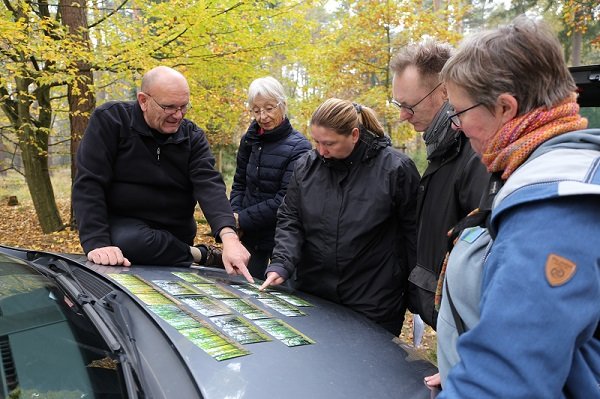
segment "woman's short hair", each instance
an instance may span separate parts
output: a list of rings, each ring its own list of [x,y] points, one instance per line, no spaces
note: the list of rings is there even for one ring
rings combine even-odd
[[[524,114],[536,108],[544,106],[549,108],[563,100],[577,88],[566,64],[561,46],[556,36],[543,21],[535,21],[523,16],[515,18],[512,24],[494,29],[476,33],[466,38],[459,47],[457,52],[446,64],[442,70],[441,77],[446,83],[450,82],[462,88],[475,102],[479,102],[490,109],[494,106],[499,95],[503,93],[508,93],[515,97],[518,103],[518,115]]]
[[[350,101],[336,98],[330,98],[324,102],[316,109],[311,118],[310,125],[314,125],[333,130],[338,134],[346,136],[350,135],[353,129],[363,127],[374,134],[381,137],[384,135],[383,127],[377,118],[375,112],[371,109],[362,105],[354,103]]]
[[[280,108],[283,110],[284,115],[287,115],[287,101],[283,86],[281,84],[278,80],[270,76],[255,79],[250,85],[248,92],[248,107],[252,108],[255,98],[259,95],[267,99],[272,99],[278,103]]]

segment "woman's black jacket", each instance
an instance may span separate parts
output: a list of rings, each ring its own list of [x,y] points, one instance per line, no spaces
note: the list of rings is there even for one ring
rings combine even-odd
[[[279,210],[273,257],[267,272],[274,271],[289,279],[296,272],[299,289],[347,306],[378,322],[404,317],[405,301],[404,293],[410,268],[414,265],[416,242],[416,202],[419,174],[411,159],[391,147],[388,138],[376,138],[370,134],[361,133],[361,139],[351,155],[344,160],[327,160],[312,151],[299,160],[289,185],[287,194]]]

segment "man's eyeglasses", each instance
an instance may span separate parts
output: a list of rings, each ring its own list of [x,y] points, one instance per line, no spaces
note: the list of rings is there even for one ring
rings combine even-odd
[[[145,94],[149,97],[168,115],[172,115],[178,112],[180,110],[182,114],[186,114],[188,110],[192,108],[191,103],[188,102],[187,104],[178,107],[170,105],[164,105],[155,100],[154,97],[147,93],[143,93]]]
[[[403,104],[399,102],[394,99],[391,100],[391,103],[398,107],[400,111],[405,110],[412,116],[415,113],[414,108],[416,107],[433,93],[437,88],[441,86],[441,82],[437,85],[426,95],[415,104],[411,106]]]
[[[463,110],[459,112],[454,113],[453,114],[454,110],[451,110],[447,111],[448,117],[451,121],[451,122],[456,128],[460,128],[462,124],[461,119],[460,121],[459,115],[460,115],[468,111],[477,107],[478,106],[482,105],[482,103],[478,103],[474,105]]]
[[[267,106],[263,108],[259,108],[257,107],[252,109],[251,112],[256,119],[260,118],[263,112],[267,115],[269,116],[273,116],[276,112],[281,104],[281,102],[278,102],[275,106],[267,105]]]

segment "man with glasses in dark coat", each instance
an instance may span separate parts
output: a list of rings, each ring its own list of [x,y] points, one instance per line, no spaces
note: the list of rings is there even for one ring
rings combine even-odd
[[[409,122],[417,132],[422,132],[426,147],[428,165],[421,178],[417,200],[417,262],[409,277],[409,309],[435,329],[437,318],[437,312],[434,306],[434,297],[441,266],[447,250],[447,232],[461,219],[478,206],[482,194],[489,179],[489,175],[472,149],[466,136],[452,126],[447,112],[451,109],[447,100],[446,88],[439,78],[439,73],[454,50],[450,45],[430,40],[402,48],[390,64],[393,75],[393,104],[399,109],[401,120]]]
[[[171,68],[160,66],[149,71],[143,76],[141,90],[134,102],[109,102],[97,108],[93,113],[77,153],[77,174],[73,188],[72,202],[78,225],[81,244],[90,261],[98,264],[127,266],[133,263],[147,265],[189,266],[192,262],[209,264],[207,246],[192,246],[198,229],[194,217],[195,205],[199,204],[217,240],[223,243],[222,263],[229,273],[244,275],[249,281],[253,281],[247,269],[249,254],[237,238],[234,215],[228,200],[222,176],[214,168],[214,161],[205,133],[192,122],[184,118],[190,107],[190,91],[185,76]]]

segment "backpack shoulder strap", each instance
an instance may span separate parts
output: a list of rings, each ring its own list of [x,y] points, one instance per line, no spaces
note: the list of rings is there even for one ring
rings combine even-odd
[[[454,304],[449,291],[448,288],[447,283],[445,286],[445,294],[448,300],[448,301],[452,314],[458,334],[459,335],[463,334],[467,329]]]
[[[454,244],[464,229],[477,226],[484,227],[489,230],[491,211],[494,199],[496,195],[499,191],[503,184],[500,174],[494,172],[491,176],[486,190],[482,196],[479,208],[472,212],[456,224],[451,231],[449,235],[448,246],[448,253],[450,253],[454,246]],[[459,336],[467,330],[465,324],[457,310],[452,300],[447,284],[445,284],[444,294],[447,298]],[[490,232],[493,240],[494,235]]]

